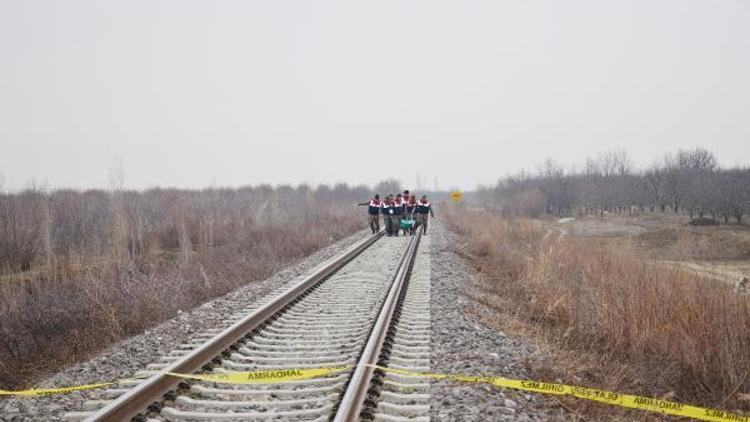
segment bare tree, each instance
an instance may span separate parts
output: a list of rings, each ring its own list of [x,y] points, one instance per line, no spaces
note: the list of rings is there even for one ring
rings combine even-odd
[[[743,216],[748,212],[748,203],[750,196],[748,192],[748,188],[750,181],[750,172],[746,169],[731,169],[718,174],[716,183],[713,190],[716,194],[717,210],[722,217],[725,223],[729,221],[729,218],[734,218],[737,223],[741,224],[743,220]]]
[[[667,172],[660,164],[656,163],[644,172],[643,177],[643,182],[647,196],[647,199],[651,212],[654,212],[657,206],[664,213],[668,199],[667,193],[668,187],[668,179]]]
[[[388,179],[380,182],[375,186],[374,191],[383,195],[401,192],[402,188],[402,184],[399,180],[393,179]]]
[[[697,148],[693,150],[679,150],[676,157],[678,167],[680,171],[681,184],[684,190],[685,204],[691,219],[697,211],[700,217],[703,217],[707,209],[711,206],[710,199],[707,195],[710,191],[709,187],[711,183],[713,174],[718,166],[716,156],[711,152],[702,148]]]
[[[715,218],[721,215],[727,222],[731,217],[740,222],[750,206],[750,169],[721,169],[713,153],[701,147],[690,150],[680,150],[674,155],[669,154],[643,170],[637,170],[628,155],[622,151],[605,152],[586,160],[580,171],[566,170],[552,160],[545,161],[533,175],[523,172],[500,180],[494,188],[485,187],[477,194],[483,203],[493,205],[510,214],[538,215],[542,214],[561,215],[573,212],[598,213],[602,219],[607,212],[629,213],[659,210],[663,212],[669,207],[676,213],[682,211],[691,217],[709,214]]]

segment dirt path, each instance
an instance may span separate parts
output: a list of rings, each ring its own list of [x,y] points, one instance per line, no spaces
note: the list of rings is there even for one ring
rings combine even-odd
[[[750,262],[746,261],[702,262],[685,262],[665,260],[653,261],[658,264],[672,268],[676,267],[698,275],[733,284],[750,273]]]

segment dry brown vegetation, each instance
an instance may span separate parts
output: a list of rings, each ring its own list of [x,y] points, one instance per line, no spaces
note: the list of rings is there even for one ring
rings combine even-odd
[[[565,382],[584,384],[617,391],[671,399],[732,410],[750,410],[745,398],[750,391],[750,304],[748,296],[733,294],[732,286],[675,268],[671,269],[650,263],[643,253],[631,245],[592,238],[560,237],[558,232],[544,229],[538,221],[526,219],[506,219],[492,212],[463,210],[459,217],[450,212],[449,225],[464,241],[464,249],[482,275],[477,298],[497,309],[503,320],[494,320],[506,326],[518,326],[567,358],[554,363],[558,367],[539,372],[547,377],[561,378]],[[597,406],[575,402],[574,406]]]
[[[614,246],[622,246],[635,248],[654,263],[674,267],[733,284],[743,277],[750,274],[750,226],[735,224],[701,227],[696,227],[690,224],[689,216],[667,212],[619,214],[610,213],[601,218],[589,215],[576,219],[569,218],[560,220],[554,219],[539,220],[544,227],[573,237],[593,239],[606,242]]]
[[[142,330],[250,281],[265,278],[290,261],[304,256],[363,227],[361,217],[351,204],[370,195],[366,188],[353,189],[341,184],[334,188],[281,187],[274,189],[268,186],[238,189],[213,189],[198,191],[170,190],[152,190],[144,192],[64,191],[47,192],[31,190],[15,194],[0,194],[0,377],[0,389],[26,385],[45,373],[82,359],[122,338]]]

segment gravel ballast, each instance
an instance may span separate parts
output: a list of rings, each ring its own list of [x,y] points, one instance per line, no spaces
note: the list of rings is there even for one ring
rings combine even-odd
[[[473,287],[477,281],[478,275],[466,259],[458,253],[460,243],[456,235],[450,232],[438,221],[434,221],[430,227],[431,249],[431,276],[432,280],[431,311],[432,332],[431,345],[431,367],[434,372],[480,376],[498,376],[521,379],[532,379],[526,368],[525,362],[539,358],[539,351],[527,341],[511,338],[500,331],[483,326],[471,312],[498,312],[482,305],[471,299]],[[548,399],[539,395],[494,387],[484,384],[463,384],[445,381],[433,381],[431,385],[431,419],[435,421],[535,421],[566,420],[565,415]]]
[[[297,281],[321,263],[342,252],[357,241],[369,235],[369,230],[363,230],[315,253],[284,269],[266,280],[252,282],[228,294],[206,303],[190,311],[182,312],[176,317],[140,334],[116,344],[90,361],[72,366],[58,373],[35,387],[42,388],[61,387],[111,381],[117,379],[126,378],[139,371],[203,331],[220,325],[222,321],[249,303],[262,303],[271,299],[274,290]],[[99,392],[95,391],[53,396],[0,399],[0,421],[61,420],[66,412],[80,410],[84,402]]]
[[[507,336],[503,332],[481,325],[474,312],[497,312],[473,301],[478,276],[469,263],[459,252],[460,244],[455,234],[448,231],[438,220],[434,220],[429,233],[431,277],[431,337],[430,364],[433,372],[529,379],[533,379],[527,369],[527,362],[540,359],[540,352],[528,341]],[[306,258],[263,281],[251,282],[233,292],[180,315],[142,334],[119,343],[90,361],[67,368],[36,387],[58,387],[106,381],[128,377],[202,332],[215,327],[248,303],[262,303],[269,300],[274,291],[297,280],[322,262],[336,255],[370,233],[361,231]],[[566,420],[565,416],[552,400],[543,396],[493,387],[485,384],[464,384],[432,380],[430,391],[430,415],[433,421],[533,421]],[[0,421],[60,420],[66,412],[80,410],[84,402],[96,394],[89,392],[76,392],[68,395],[0,400]]]

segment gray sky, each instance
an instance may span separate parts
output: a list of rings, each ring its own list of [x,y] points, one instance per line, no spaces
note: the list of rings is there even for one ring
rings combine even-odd
[[[724,165],[750,164],[750,2],[724,0],[520,1],[164,1],[65,1],[0,0],[0,170],[7,188],[23,188],[32,178],[54,187],[108,187],[108,169],[118,156],[124,166],[128,188],[156,186],[200,187],[270,183],[373,183],[390,175],[414,186],[419,173],[427,186],[471,188],[550,157],[566,164],[582,163],[586,155],[615,148],[627,149],[637,163],[647,163],[663,152],[702,145],[715,151]]]

